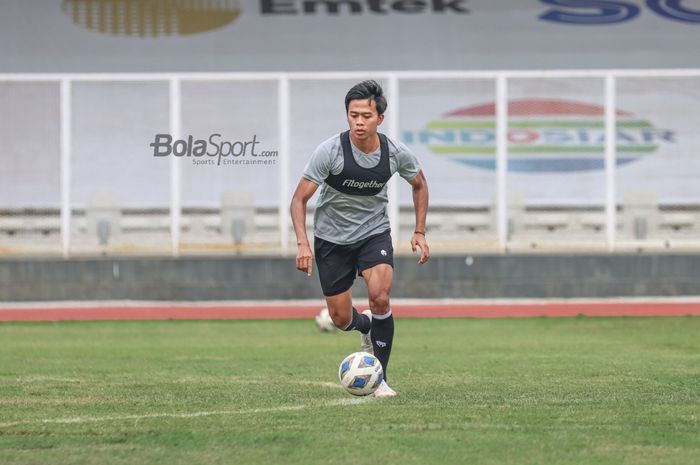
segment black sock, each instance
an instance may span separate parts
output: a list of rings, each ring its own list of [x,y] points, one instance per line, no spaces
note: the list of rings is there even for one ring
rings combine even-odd
[[[370,330],[370,321],[368,316],[360,313],[353,307],[352,310],[352,319],[350,323],[347,327],[342,330],[346,331],[357,330],[366,335]]]
[[[384,379],[387,380],[387,369],[392,347],[394,332],[394,321],[393,316],[389,310],[388,317],[385,315],[373,315],[371,323],[371,336],[374,352],[374,354],[381,363],[384,371]]]

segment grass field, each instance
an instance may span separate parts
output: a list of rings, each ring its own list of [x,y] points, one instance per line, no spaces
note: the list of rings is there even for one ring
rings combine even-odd
[[[399,319],[389,379],[399,396],[392,399],[354,399],[337,386],[337,365],[345,355],[358,349],[358,334],[320,334],[309,320],[248,321],[193,321],[0,324],[0,464],[403,464],[700,464],[700,317],[673,318],[558,318],[482,320],[466,319]]]

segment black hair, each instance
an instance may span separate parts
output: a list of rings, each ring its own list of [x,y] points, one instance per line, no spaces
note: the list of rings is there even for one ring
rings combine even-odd
[[[348,92],[345,97],[345,102],[346,114],[349,107],[349,103],[353,100],[367,100],[374,101],[375,103],[378,115],[382,115],[386,109],[387,103],[382,87],[374,80],[365,80],[353,86]]]

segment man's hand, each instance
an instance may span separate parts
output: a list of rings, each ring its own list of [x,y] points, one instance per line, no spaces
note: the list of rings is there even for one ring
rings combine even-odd
[[[296,268],[301,271],[305,272],[308,276],[312,276],[313,261],[313,257],[312,252],[308,244],[298,244],[298,250],[296,260]]]
[[[411,245],[414,255],[419,247],[422,254],[418,262],[420,264],[425,264],[429,260],[430,256],[429,248],[425,239],[425,235],[418,233],[414,233],[411,240]]]

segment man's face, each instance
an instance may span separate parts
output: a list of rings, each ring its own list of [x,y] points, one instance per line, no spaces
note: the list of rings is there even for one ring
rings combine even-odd
[[[378,126],[383,122],[383,115],[378,115],[375,102],[369,99],[362,100],[351,100],[348,106],[347,118],[350,130],[356,140],[367,140],[376,136]]]

